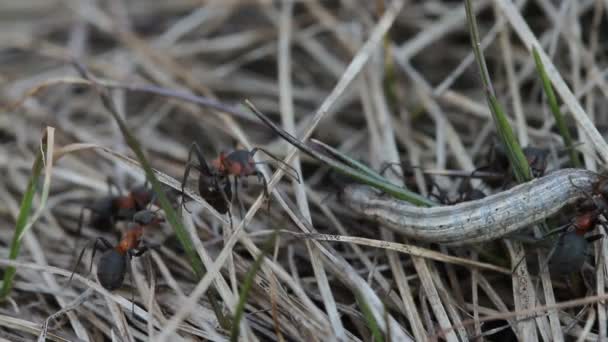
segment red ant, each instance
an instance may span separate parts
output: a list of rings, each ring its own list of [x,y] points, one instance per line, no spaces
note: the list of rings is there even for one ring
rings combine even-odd
[[[98,230],[106,230],[110,227],[114,227],[115,222],[119,220],[131,220],[135,213],[145,209],[148,204],[154,202],[154,194],[152,190],[147,188],[146,184],[133,188],[127,195],[122,195],[119,187],[110,179],[107,179],[109,195],[98,199],[89,204],[83,206],[79,217],[77,234],[80,235],[82,230],[84,214],[85,209],[88,209],[91,213],[89,225]],[[118,195],[114,195],[112,191],[112,186],[118,190]]]
[[[586,237],[582,234],[576,231],[570,231],[560,235],[556,245],[549,256],[549,269],[552,274],[564,275],[573,273],[579,271],[582,267],[587,259],[587,251],[590,243],[598,239],[603,238],[601,234]]]
[[[608,226],[605,221],[600,220],[600,216],[603,216],[606,221],[606,214],[608,211],[608,178],[601,176],[601,179],[593,185],[592,193],[588,194],[583,191],[585,198],[579,201],[576,205],[577,215],[571,224],[565,227],[573,226],[577,235],[583,235],[592,230],[596,225],[600,224],[608,233]],[[556,231],[560,231],[559,227]]]
[[[156,215],[156,213],[149,210],[143,210],[133,214],[133,222],[129,223],[128,227],[122,238],[115,247],[109,241],[102,237],[97,237],[94,241],[89,273],[92,267],[93,260],[98,249],[104,252],[97,264],[97,277],[101,285],[106,289],[110,291],[117,289],[121,287],[128,267],[128,262],[133,257],[139,257],[152,247],[141,241],[145,228],[149,226],[164,222],[164,219]],[[82,250],[78,258],[73,272],[67,284],[71,282],[76,269],[82,258],[87,247],[86,245]]]
[[[563,231],[573,226],[574,230],[564,232],[560,237],[555,248],[550,254],[550,260],[549,265],[552,272],[559,274],[566,274],[578,271],[582,266],[586,259],[586,253],[589,243],[603,237],[602,233],[586,237],[584,236],[599,224],[608,232],[608,227],[606,223],[600,220],[600,216],[604,216],[608,207],[607,197],[608,193],[608,179],[604,178],[597,182],[593,187],[592,194],[585,194],[586,198],[582,200],[576,205],[577,211],[576,217],[566,226],[555,229],[554,232]]]
[[[198,186],[200,195],[215,209],[221,214],[225,214],[229,209],[229,204],[232,197],[232,192],[231,185],[227,177],[213,171],[208,165],[197,143],[192,143],[188,156],[188,161],[184,173],[181,186],[182,196],[182,206],[184,201],[184,189],[191,168],[195,168],[199,173]],[[198,160],[198,165],[191,162],[193,153],[195,153]]]
[[[264,190],[264,195],[268,198],[268,188],[267,181],[263,174],[256,168],[255,164],[266,164],[268,161],[255,162],[253,158],[258,151],[262,152],[291,170],[295,174],[285,173],[300,183],[300,179],[296,170],[291,166],[285,163],[264,149],[257,147],[250,150],[236,150],[227,154],[225,152],[221,152],[218,158],[214,159],[211,164],[214,168],[210,168],[203,155],[198,144],[192,143],[189,153],[187,164],[182,182],[182,196],[184,193],[184,188],[189,174],[190,168],[195,167],[199,172],[199,191],[202,197],[210,203],[218,212],[223,213],[229,212],[229,205],[232,201],[231,183],[229,177],[233,175],[234,179],[235,195],[238,201],[238,178],[256,175],[263,182]],[[198,166],[191,162],[193,152],[197,154]]]

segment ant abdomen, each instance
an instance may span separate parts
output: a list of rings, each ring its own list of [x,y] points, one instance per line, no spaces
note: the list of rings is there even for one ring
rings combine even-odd
[[[98,262],[97,277],[101,285],[106,289],[110,291],[120,288],[122,286],[127,268],[127,260],[126,256],[121,254],[115,249],[111,249],[103,254]]]
[[[90,225],[96,229],[101,230],[109,230],[113,225],[113,217],[107,214],[114,212],[114,205],[111,197],[104,197],[106,198],[101,198],[94,201],[90,205],[91,216],[90,217]]]
[[[589,243],[585,237],[575,232],[569,232],[562,234],[558,240],[557,245],[549,262],[549,269],[552,274],[561,275],[565,275],[579,271],[584,264],[587,258],[587,253]]]
[[[220,213],[224,214],[229,210],[229,206],[232,195],[231,183],[228,181],[227,177],[213,177],[207,176],[200,172],[198,185],[200,195],[214,208]]]

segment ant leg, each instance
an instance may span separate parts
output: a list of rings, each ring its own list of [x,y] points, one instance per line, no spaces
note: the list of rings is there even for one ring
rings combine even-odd
[[[101,249],[103,251],[107,250],[112,248],[112,244],[103,237],[99,237],[92,241],[82,249],[79,255],[75,264],[72,272],[68,281],[68,286],[71,282],[74,274],[78,265],[82,259],[85,251],[87,247],[91,247],[89,245],[93,244],[93,253],[92,253],[90,266],[87,275],[91,272],[93,262],[97,249]],[[103,246],[98,246],[99,243],[103,244]]]
[[[546,238],[558,233],[564,232],[566,230],[571,226],[574,224],[571,222],[558,227],[551,230],[544,235],[543,238]]]
[[[80,238],[82,234],[82,230],[84,219],[84,213],[85,209],[91,211],[93,210],[89,207],[85,205],[81,209],[78,221],[78,227],[76,233],[79,238]]]
[[[193,142],[190,147],[188,155],[188,159],[187,160],[189,164],[192,159],[192,154],[195,153],[199,164],[199,168],[198,170],[206,175],[210,176],[212,174],[211,170],[202,153],[200,148],[196,142]]]
[[[200,170],[196,165],[191,163],[190,159],[186,165],[186,166],[182,180],[181,187],[181,195],[182,197],[180,206],[184,208],[188,213],[192,213],[189,211],[185,205],[185,196],[186,198],[185,191],[185,187],[190,171],[191,168],[194,168],[201,172],[201,168]]]
[[[434,197],[441,203],[445,205],[447,205],[451,204],[448,198],[447,192],[441,189],[437,183],[433,180],[431,180],[431,194],[428,196],[432,196]],[[432,194],[432,191],[434,187],[439,193],[439,195]]]
[[[181,204],[189,214],[191,212],[184,206],[184,192],[185,184],[187,180],[190,170],[193,167],[199,171],[199,173],[202,173],[208,176],[212,176],[213,175],[202,153],[200,148],[196,142],[193,142],[190,147],[188,154],[188,157],[186,167],[182,181],[181,188],[182,202]],[[197,155],[196,156],[198,161],[198,167],[190,161],[192,161],[193,153]]]
[[[284,170],[286,175],[288,175],[294,179],[299,183],[301,183],[300,177],[298,173],[294,167],[286,163],[275,156],[271,154],[271,153],[264,149],[259,147],[255,147],[250,151],[250,155],[252,158],[257,151],[261,151],[262,152],[276,161],[280,164],[286,167],[292,171],[293,175],[288,173],[285,168]]]
[[[112,188],[114,188],[117,190],[118,196],[123,196],[121,188],[120,188],[114,180],[113,178],[107,176],[106,181],[108,188],[108,192],[112,197],[113,195]]]
[[[152,247],[144,244],[143,246],[135,250],[131,251],[129,251],[131,257],[139,257],[141,256],[149,250]]]
[[[130,251],[130,255],[133,257],[139,257],[150,250],[158,250],[163,245],[159,244],[154,244],[142,243],[142,246],[132,251]]]
[[[400,163],[394,162],[383,162],[380,167],[381,167],[379,173],[381,176],[385,176],[385,173],[389,170],[393,172],[397,176],[401,176],[405,185],[407,182],[407,178],[412,175],[415,169],[423,169],[419,166],[412,166],[403,159]],[[396,166],[401,168],[403,174],[399,175],[395,170]]]
[[[89,273],[91,272],[93,261],[94,258],[97,250],[99,249],[103,251],[113,248],[112,244],[109,241],[102,237],[97,237],[94,242],[92,255],[91,257],[91,261],[89,269]],[[104,246],[99,246],[100,242]]]
[[[233,228],[233,220],[231,211],[231,207],[234,194],[233,194],[231,190],[231,198],[229,199],[225,191],[224,190],[224,186],[221,185],[224,185],[219,183],[218,178],[220,178],[221,177],[217,175],[213,178],[214,180],[216,189],[219,189],[222,196],[228,208],[227,213],[228,211],[229,220],[231,228]],[[222,180],[224,180],[229,183],[229,187],[232,188],[232,183],[231,185],[229,176],[221,176]]]
[[[590,243],[603,238],[605,236],[602,234],[597,234],[584,238]]]
[[[87,206],[83,206],[81,209],[78,221],[78,227],[76,232],[77,236],[77,242],[79,241],[82,236],[82,230],[84,223],[84,213],[85,209],[92,211],[92,209],[91,208]],[[72,257],[74,257],[77,255],[74,253],[73,252]]]
[[[131,312],[132,318],[135,318],[134,312],[134,308],[135,304],[134,305],[135,293],[135,279],[133,269],[131,265],[131,260],[134,255],[133,254],[131,250],[127,251],[127,263],[126,261],[127,272],[126,272],[130,278],[130,282],[131,284],[130,289],[132,308]]]
[[[161,245],[149,245],[144,243],[141,247],[135,250],[130,250],[126,253],[128,253],[128,261],[127,263],[128,273],[131,278],[131,293],[132,311],[132,315],[134,315],[134,298],[135,286],[134,281],[135,279],[132,266],[131,265],[131,259],[134,257],[139,257],[151,249],[159,248]]]
[[[389,169],[392,171],[393,171],[395,166],[400,166],[400,164],[396,162],[383,162],[380,167],[379,175],[385,176],[385,174]]]
[[[239,183],[238,178],[236,175],[234,178],[234,196],[236,199],[239,206],[239,214],[241,218],[242,221],[244,217],[244,205],[241,198],[239,196]]]
[[[256,169],[254,173],[257,177],[259,182],[260,180],[263,182],[264,196],[267,201],[268,201],[267,208],[268,212],[270,209],[270,197],[268,189],[268,184],[266,179],[262,173],[258,170]]]

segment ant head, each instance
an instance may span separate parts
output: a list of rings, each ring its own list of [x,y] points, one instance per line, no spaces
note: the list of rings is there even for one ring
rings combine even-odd
[[[151,225],[161,223],[165,221],[162,217],[158,216],[156,211],[146,210],[142,210],[140,211],[139,211],[133,215],[133,220],[134,222],[143,226]]]
[[[539,177],[544,174],[547,166],[547,158],[550,150],[528,146],[523,149],[523,151],[525,156],[535,177]]]

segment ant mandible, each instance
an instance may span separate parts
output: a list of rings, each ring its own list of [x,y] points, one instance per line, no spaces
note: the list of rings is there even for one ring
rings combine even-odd
[[[162,217],[157,216],[155,212],[148,210],[143,210],[133,214],[133,222],[129,223],[128,227],[121,240],[114,247],[109,241],[102,237],[98,237],[94,240],[89,273],[92,267],[93,260],[98,249],[105,253],[100,258],[97,264],[97,277],[101,285],[106,289],[110,291],[117,289],[121,287],[128,268],[128,262],[133,257],[138,257],[142,255],[151,247],[143,242],[142,238],[145,228],[165,221]],[[68,284],[71,282],[76,269],[82,258],[87,247],[86,245],[82,250],[78,258],[72,274],[69,279]]]
[[[232,201],[232,185],[228,176],[233,176],[234,180],[234,194],[238,201],[238,179],[242,177],[255,176],[263,182],[264,190],[264,196],[268,198],[268,186],[267,181],[263,174],[256,168],[255,164],[264,164],[268,163],[267,161],[255,162],[253,158],[258,151],[265,154],[293,172],[293,174],[287,172],[285,173],[300,184],[300,179],[296,170],[291,166],[285,163],[264,149],[259,147],[248,150],[239,149],[229,153],[221,152],[218,158],[214,159],[211,163],[212,167],[209,167],[197,143],[192,143],[189,153],[187,164],[182,181],[182,204],[183,202],[184,188],[191,168],[196,168],[199,172],[199,194],[206,200],[219,212],[223,214],[227,212],[231,215],[229,211],[229,205]],[[197,155],[198,165],[191,162],[193,152]]]

